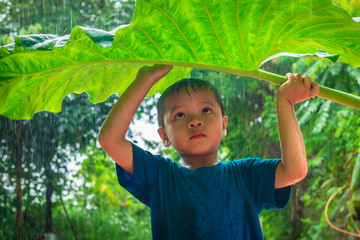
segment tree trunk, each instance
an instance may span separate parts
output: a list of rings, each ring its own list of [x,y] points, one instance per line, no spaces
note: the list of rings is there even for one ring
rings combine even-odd
[[[54,188],[51,177],[47,174],[46,175],[48,181],[46,185],[46,203],[45,222],[45,232],[52,232],[52,206],[51,197],[53,193],[54,189]]]
[[[303,229],[303,225],[301,219],[303,215],[305,207],[304,202],[300,200],[300,199],[309,187],[307,177],[300,182],[293,186],[293,189],[291,197],[291,209],[290,224],[291,234],[289,235],[289,239],[294,240],[299,239],[301,233]]]
[[[289,235],[290,239],[297,239],[298,235],[298,220],[300,216],[298,216],[299,210],[298,211],[299,203],[297,189],[297,188],[294,184],[291,198],[291,209],[290,224],[291,234]],[[301,212],[300,213],[301,215]]]
[[[22,191],[21,187],[22,171],[22,151],[21,134],[23,127],[23,125],[21,121],[16,121],[16,129],[15,142],[14,140],[15,146],[15,155],[16,177],[16,218],[15,225],[17,233],[16,239],[19,240],[23,239],[22,232]]]
[[[78,239],[75,228],[70,218],[66,209],[66,207],[62,198],[61,189],[59,193],[61,203],[63,207],[63,209],[68,221],[74,236],[74,239],[78,240]]]

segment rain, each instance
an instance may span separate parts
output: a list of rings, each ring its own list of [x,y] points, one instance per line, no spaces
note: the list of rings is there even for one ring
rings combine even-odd
[[[88,93],[79,94],[71,93],[63,100],[61,112],[53,113],[42,111],[35,114],[31,120],[14,120],[0,116],[0,212],[0,239],[151,239],[150,210],[118,184],[114,161],[104,152],[97,139],[100,128],[120,95],[114,93],[106,101],[95,104],[90,103]],[[314,98],[295,106],[296,115],[305,141],[309,170],[307,177],[293,187],[290,201],[285,209],[277,211],[264,211],[259,215],[265,239],[356,239],[330,226],[324,214],[326,203],[329,218],[342,230],[360,234],[360,153],[360,111],[324,99]],[[248,157],[271,158],[281,158],[276,111],[277,86],[254,78],[228,73],[195,68],[189,77],[207,80],[217,88],[225,107],[225,113],[229,118],[226,137],[222,140],[218,154],[219,161],[227,162]],[[0,45],[14,44],[14,36],[36,34],[54,34],[58,36],[69,35],[74,27],[79,26],[109,31],[131,22],[135,7],[135,0],[94,0],[88,1],[46,0],[0,0]],[[283,76],[288,72],[300,72],[310,76],[318,83],[360,96],[360,70],[339,62],[334,64],[316,60],[283,56],[269,60],[260,68]],[[181,165],[181,159],[173,147],[166,148],[158,135],[156,104],[161,94],[158,93],[143,100],[126,134],[129,140],[154,154],[161,154]],[[333,1],[348,12],[353,17],[359,17],[360,4],[355,1]],[[343,186],[343,190],[335,192]]]

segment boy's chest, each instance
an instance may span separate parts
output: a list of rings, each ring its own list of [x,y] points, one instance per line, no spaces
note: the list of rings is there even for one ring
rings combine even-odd
[[[209,215],[209,212],[214,212],[218,211],[222,214],[226,213],[233,214],[236,212],[239,214],[253,202],[245,184],[237,179],[230,178],[226,176],[212,174],[214,175],[196,176],[179,175],[181,176],[159,179],[159,180],[156,192],[163,203],[170,203],[181,211],[184,212],[188,211],[188,214],[199,215]]]
[[[203,177],[174,178],[166,179],[160,179],[157,193],[158,200],[155,207],[165,219],[172,219],[166,224],[177,226],[174,231],[187,232],[191,232],[199,234],[219,234],[223,231],[236,232],[247,225],[248,215],[254,214],[251,198],[244,187],[238,184],[236,180],[232,179],[226,179],[220,176],[207,176]]]

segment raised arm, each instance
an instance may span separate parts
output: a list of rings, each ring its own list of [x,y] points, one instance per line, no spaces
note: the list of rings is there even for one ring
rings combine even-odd
[[[132,119],[145,96],[154,84],[168,73],[172,68],[172,66],[155,65],[151,67],[144,67],[140,69],[135,80],[134,81],[121,96],[113,107],[100,130],[98,137],[98,141],[102,147],[113,160],[126,171],[133,174],[133,167],[132,148],[130,142],[126,140],[125,136]]]
[[[294,184],[302,180],[307,174],[308,169],[306,155],[306,151],[302,134],[296,118],[293,106],[297,103],[307,100],[311,97],[314,98],[319,92],[319,87],[317,83],[313,82],[310,77],[302,77],[299,73],[293,74],[289,73],[285,76],[289,79],[285,83],[280,86],[277,95],[277,113],[281,150],[281,161],[277,167],[275,177],[275,188],[280,188]]]

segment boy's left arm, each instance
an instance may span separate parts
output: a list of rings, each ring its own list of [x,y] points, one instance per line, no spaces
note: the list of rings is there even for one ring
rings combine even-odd
[[[306,155],[306,151],[302,134],[296,118],[293,106],[297,103],[307,100],[311,97],[314,98],[319,92],[319,87],[317,83],[313,82],[310,77],[302,77],[299,73],[293,74],[289,73],[285,76],[289,79],[281,85],[277,93],[277,115],[281,148],[281,161],[276,168],[275,179],[275,189],[285,187],[296,183],[302,180],[307,174],[308,169]]]

